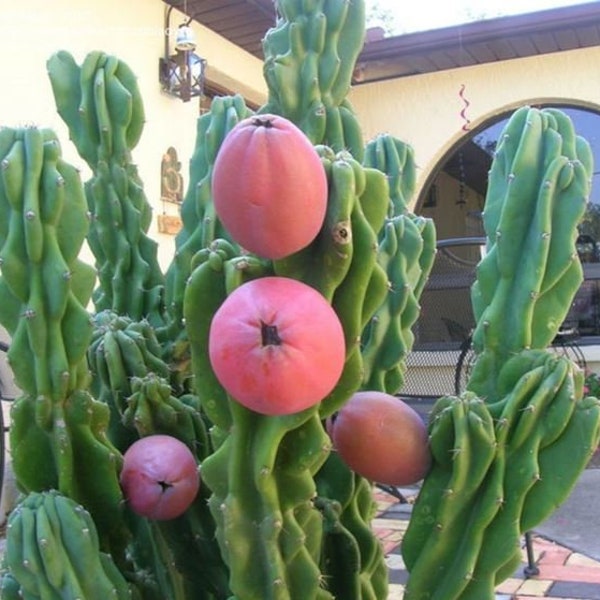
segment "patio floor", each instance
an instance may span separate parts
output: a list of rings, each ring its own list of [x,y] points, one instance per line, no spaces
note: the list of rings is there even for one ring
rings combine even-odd
[[[512,577],[504,581],[497,589],[496,600],[533,600],[540,598],[559,600],[600,600],[600,562],[579,552],[574,551],[540,535],[534,534],[532,538],[535,562],[540,574],[527,578],[524,573],[524,569],[527,565],[527,554],[523,546],[523,564]],[[400,552],[400,544],[410,516],[411,490],[401,490],[410,503],[400,503],[395,497],[381,490],[376,490],[375,495],[378,505],[378,516],[373,522],[373,527],[384,546],[390,573],[390,592],[387,600],[402,600],[405,583],[408,577]]]

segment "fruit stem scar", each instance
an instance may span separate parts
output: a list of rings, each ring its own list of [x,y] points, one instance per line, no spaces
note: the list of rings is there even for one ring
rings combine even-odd
[[[277,326],[273,325],[269,325],[261,321],[262,346],[275,345],[281,345],[282,341],[278,333]]]
[[[257,117],[253,120],[253,124],[257,127],[262,127],[269,128],[273,127],[273,124],[271,120],[267,118],[263,118]]]
[[[164,492],[171,487],[173,485],[165,481],[159,481],[157,482],[161,487],[163,492]]]

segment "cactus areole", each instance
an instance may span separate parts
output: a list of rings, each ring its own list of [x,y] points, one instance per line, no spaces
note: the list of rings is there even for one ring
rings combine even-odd
[[[341,375],[345,358],[345,347],[343,330],[337,315],[321,294],[305,284],[285,277],[266,277],[251,281],[237,288],[224,302],[213,318],[209,336],[209,350],[211,363],[218,379],[234,399],[253,411],[268,415],[280,415],[298,412],[318,403],[332,390]]]
[[[326,174],[316,150],[302,131],[290,121],[280,116],[266,114],[247,118],[234,127],[225,139],[219,151],[214,167],[212,188],[217,215],[231,235],[243,248],[264,258],[277,259],[285,257],[307,246],[320,231],[325,215],[328,192]]]

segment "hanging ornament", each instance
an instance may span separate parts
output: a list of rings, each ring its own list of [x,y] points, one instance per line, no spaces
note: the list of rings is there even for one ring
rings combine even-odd
[[[460,89],[459,94],[464,106],[460,112],[460,115],[464,122],[462,128],[463,131],[469,131],[470,127],[470,119],[466,116],[466,112],[471,103],[468,100],[465,95],[465,91],[466,87],[465,84],[462,84]]]
[[[462,208],[467,202],[466,196],[465,175],[465,171],[463,150],[461,148],[458,152],[459,179],[459,192],[458,197],[456,201],[456,205]]]

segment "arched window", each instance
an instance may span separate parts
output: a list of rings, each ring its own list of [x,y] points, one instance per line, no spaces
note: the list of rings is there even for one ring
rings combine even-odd
[[[466,311],[463,319],[456,318],[456,307],[469,303],[468,271],[474,279],[475,266],[480,258],[481,245],[476,242],[484,237],[482,216],[487,188],[488,175],[497,141],[512,112],[489,120],[470,132],[456,145],[450,149],[424,187],[414,212],[434,219],[442,250],[432,273],[431,293],[423,298],[424,311],[421,338],[417,333],[417,342],[458,341],[467,334],[471,312]],[[600,179],[600,113],[588,108],[553,104],[544,104],[539,107],[553,106],[568,114],[573,122],[576,132],[591,144],[596,166],[588,208],[579,229],[577,249],[584,268],[585,280],[577,294],[570,313],[564,325],[565,330],[571,329],[589,343],[597,343],[600,335]],[[437,304],[443,294],[441,305],[452,310],[453,315],[441,315],[435,328],[427,324],[427,314],[439,312],[431,303]],[[454,268],[457,278],[462,277],[462,291],[458,291],[459,283],[446,291],[434,290],[436,279],[451,281]]]
[[[484,235],[481,219],[481,213],[487,189],[487,177],[499,136],[512,112],[489,120],[470,132],[447,153],[424,188],[417,202],[416,212],[435,220],[439,239],[457,238]],[[596,171],[593,179],[589,210],[581,228],[582,233],[595,235],[596,241],[600,241],[600,161],[600,113],[586,108],[548,104],[542,106],[553,106],[559,108],[572,119],[576,132],[590,143],[595,157]]]

